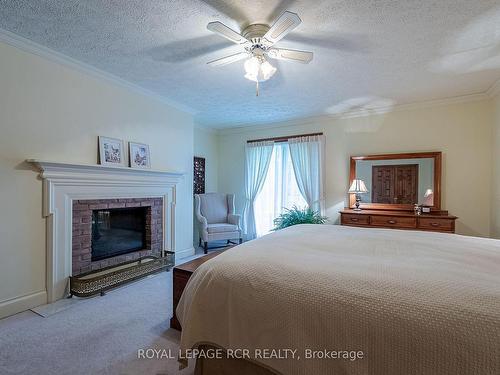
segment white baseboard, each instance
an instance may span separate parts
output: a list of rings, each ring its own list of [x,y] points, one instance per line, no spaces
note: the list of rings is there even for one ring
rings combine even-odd
[[[40,291],[34,293],[14,298],[0,302],[0,318],[2,318],[24,311],[47,303],[47,291]]]
[[[192,256],[195,254],[195,250],[194,247],[190,247],[190,248],[175,251],[175,258],[178,259],[186,258],[187,257]]]

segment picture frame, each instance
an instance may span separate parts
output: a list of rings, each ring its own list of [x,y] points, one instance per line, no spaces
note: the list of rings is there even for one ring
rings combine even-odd
[[[133,142],[129,142],[129,166],[132,168],[147,169],[151,168],[151,164],[150,153],[149,145],[140,143]]]
[[[123,140],[108,137],[98,136],[99,152],[99,164],[109,166],[124,167],[126,166],[125,162],[124,145]]]
[[[193,169],[193,186],[194,194],[205,194],[205,181],[206,161],[204,157],[200,157],[194,156]]]

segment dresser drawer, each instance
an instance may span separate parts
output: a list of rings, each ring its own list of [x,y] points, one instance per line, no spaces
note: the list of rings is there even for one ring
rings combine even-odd
[[[341,217],[341,223],[345,225],[369,225],[369,216],[367,215],[355,214],[342,214]]]
[[[418,221],[418,228],[421,229],[428,230],[447,231],[451,232],[454,231],[454,219],[438,218],[428,218],[420,217]]]
[[[371,225],[374,226],[386,227],[405,228],[416,228],[417,225],[417,221],[415,217],[402,217],[392,216],[372,215],[371,218]]]

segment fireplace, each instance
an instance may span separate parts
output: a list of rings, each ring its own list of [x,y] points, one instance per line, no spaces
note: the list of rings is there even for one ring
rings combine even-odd
[[[95,261],[112,257],[117,255],[129,253],[146,248],[146,221],[147,207],[138,207],[136,208],[120,208],[100,210],[93,210],[92,215],[91,261]]]
[[[120,199],[79,200],[73,200],[72,261],[72,275],[74,276],[90,271],[95,271],[124,262],[151,255],[160,256],[162,248],[163,234],[163,198],[126,198]]]
[[[176,209],[176,188],[184,178],[182,173],[158,170],[110,167],[100,165],[72,164],[30,159],[26,160],[39,172],[39,177],[42,181],[42,214],[46,221],[46,231],[47,235],[46,290],[47,302],[53,302],[67,296],[69,277],[100,268],[102,262],[111,263],[122,257],[135,257],[137,252],[124,254],[93,262],[91,260],[91,232],[92,210],[97,208],[89,209],[88,205],[97,205],[101,201],[108,201],[108,205],[134,204],[151,207],[151,217],[147,217],[147,222],[151,220],[150,228],[146,223],[146,249],[138,252],[161,254],[161,251],[176,251],[175,230],[179,209]],[[25,303],[33,297],[29,295],[15,299],[13,303]],[[139,203],[145,197],[151,198],[149,202]],[[136,197],[137,202],[128,202],[127,199]],[[40,296],[42,301],[45,291],[35,294]]]

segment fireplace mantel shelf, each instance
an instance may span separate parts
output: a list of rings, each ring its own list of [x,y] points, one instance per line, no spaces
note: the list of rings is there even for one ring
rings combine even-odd
[[[94,165],[88,164],[70,163],[66,163],[33,159],[27,159],[26,162],[33,164],[42,174],[42,178],[47,173],[55,172],[98,173],[105,174],[109,173],[118,174],[127,174],[147,176],[147,175],[154,176],[165,176],[180,177],[184,175],[185,173],[177,171],[169,171],[135,168],[126,167],[120,166],[116,167],[112,166]]]

